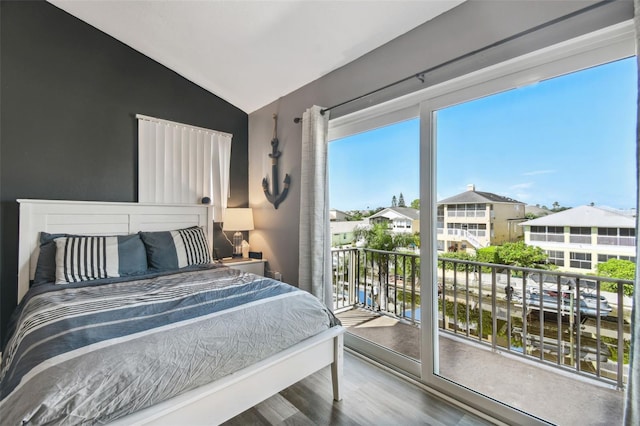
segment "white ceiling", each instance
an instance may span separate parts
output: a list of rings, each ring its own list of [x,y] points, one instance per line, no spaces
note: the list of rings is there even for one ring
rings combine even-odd
[[[463,0],[385,0],[381,1],[359,0],[264,0],[260,1],[228,0],[173,1],[159,0],[48,0],[53,4],[119,40],[248,113],[252,112],[340,67],[463,2]]]

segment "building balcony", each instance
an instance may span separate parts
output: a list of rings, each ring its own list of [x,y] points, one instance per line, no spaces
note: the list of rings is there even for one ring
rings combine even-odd
[[[439,260],[437,281],[438,297],[439,374],[465,386],[556,424],[594,424],[619,423],[622,415],[629,352],[631,300],[622,293],[625,285],[632,285],[630,281],[454,260],[443,258]],[[362,249],[333,251],[335,308],[338,316],[350,332],[414,359],[420,358],[420,294],[419,259],[417,255]],[[429,284],[423,289],[430,292],[433,287]]]

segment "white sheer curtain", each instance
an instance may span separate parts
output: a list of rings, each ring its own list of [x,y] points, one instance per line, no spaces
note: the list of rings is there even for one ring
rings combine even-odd
[[[199,204],[204,196],[212,199],[214,220],[221,221],[223,212],[227,205],[229,190],[229,175],[232,134],[225,133],[141,115],[137,115],[138,121],[139,166],[138,173],[139,202],[178,204]]]
[[[631,322],[631,336],[630,357],[629,374],[626,392],[625,410],[624,421],[625,425],[640,425],[640,311],[639,307],[640,301],[640,292],[638,287],[638,283],[640,276],[640,268],[636,262],[636,269]],[[640,0],[634,0],[635,14],[634,20],[635,24],[636,48],[636,56],[640,58]],[[640,148],[640,127],[637,127],[636,142],[637,149],[636,158],[636,163],[637,202],[636,211],[638,211],[640,196],[640,159],[637,152]],[[636,236],[636,253],[640,253],[640,236]],[[637,126],[640,126],[640,102],[638,105],[638,113]],[[636,214],[636,230],[640,226],[640,220]],[[640,78],[638,78],[638,89],[640,89]]]
[[[303,113],[302,128],[301,191],[300,214],[300,231],[299,248],[300,252],[299,271],[299,287],[310,292],[323,301],[329,309],[333,308],[331,285],[331,244],[329,224],[329,195],[328,190],[327,141],[328,113],[321,115],[321,107],[314,106]]]

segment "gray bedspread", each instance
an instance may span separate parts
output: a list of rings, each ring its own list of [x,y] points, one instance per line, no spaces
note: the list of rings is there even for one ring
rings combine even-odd
[[[335,325],[335,317],[313,296],[288,284],[223,267],[158,276],[148,279],[73,287],[57,286],[31,293],[20,306],[20,313],[14,317],[11,335],[4,348],[0,379],[0,418],[3,425],[34,424],[94,424],[107,422],[213,381],[274,354]]]

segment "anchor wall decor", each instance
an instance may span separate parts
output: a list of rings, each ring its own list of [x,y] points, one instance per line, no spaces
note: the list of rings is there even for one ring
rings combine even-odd
[[[277,209],[280,203],[286,198],[291,180],[289,174],[286,174],[284,180],[284,188],[281,194],[279,193],[278,180],[278,159],[282,153],[278,149],[279,142],[277,138],[277,114],[273,115],[274,122],[273,139],[271,140],[272,152],[268,155],[272,160],[272,193],[270,193],[267,177],[263,178],[262,183],[263,190],[268,201],[274,205],[275,209]]]

